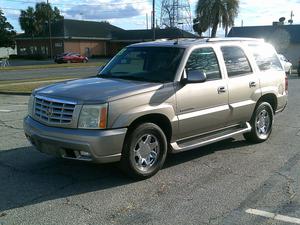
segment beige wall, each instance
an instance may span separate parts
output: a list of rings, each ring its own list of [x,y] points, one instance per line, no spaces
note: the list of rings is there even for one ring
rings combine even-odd
[[[77,40],[75,41],[65,41],[64,44],[64,51],[67,52],[74,52],[79,53],[82,55],[88,56],[87,55],[87,50],[85,49],[89,48],[90,49],[89,56],[96,55],[105,56],[106,54],[106,42],[104,41],[89,41]]]

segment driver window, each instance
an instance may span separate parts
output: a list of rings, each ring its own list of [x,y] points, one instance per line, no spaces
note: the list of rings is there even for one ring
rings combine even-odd
[[[186,65],[186,69],[187,73],[190,71],[198,71],[206,73],[207,79],[207,81],[221,79],[221,74],[218,62],[217,57],[213,49],[214,48],[200,48],[195,50],[191,53],[191,54]]]

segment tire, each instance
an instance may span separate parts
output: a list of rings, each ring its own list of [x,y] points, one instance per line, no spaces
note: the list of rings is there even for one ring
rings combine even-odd
[[[84,63],[85,63],[89,62],[86,60],[81,61]]]
[[[166,158],[167,152],[167,140],[165,135],[161,128],[155,124],[151,123],[144,123],[139,125],[128,134],[126,138],[124,143],[120,165],[123,172],[124,172],[131,177],[137,179],[145,179],[150,177],[156,174],[162,167]]]
[[[274,116],[273,110],[271,105],[266,102],[262,102],[257,105],[255,110],[250,121],[250,124],[252,128],[250,132],[244,134],[245,139],[250,142],[255,143],[260,143],[266,141],[269,137],[271,135]]]

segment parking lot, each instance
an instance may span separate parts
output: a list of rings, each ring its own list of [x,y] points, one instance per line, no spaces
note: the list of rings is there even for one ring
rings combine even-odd
[[[60,159],[39,153],[31,146],[24,136],[22,126],[22,120],[27,111],[28,96],[0,95],[0,225],[63,224],[199,224],[251,225],[256,224],[300,224],[300,111],[300,79],[294,75],[289,80],[289,104],[286,110],[275,117],[275,122],[271,138],[264,143],[252,145],[244,141],[242,136],[180,154],[168,156],[165,166],[158,174],[147,180],[137,182],[128,178],[121,173],[117,164],[99,165]]]

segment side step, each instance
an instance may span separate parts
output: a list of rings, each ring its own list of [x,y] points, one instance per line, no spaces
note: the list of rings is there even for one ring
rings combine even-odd
[[[227,139],[236,135],[246,133],[251,131],[251,127],[249,123],[247,121],[246,124],[242,126],[240,125],[232,127],[230,127],[220,131],[211,133],[188,139],[182,140],[175,142],[171,143],[172,150],[170,150],[174,153],[190,150],[196,148],[203,146],[223,140]]]

